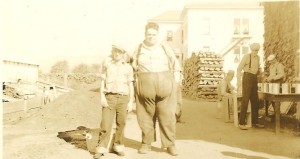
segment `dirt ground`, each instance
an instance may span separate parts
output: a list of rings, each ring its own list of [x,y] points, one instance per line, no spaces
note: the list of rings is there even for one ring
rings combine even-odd
[[[258,129],[252,128],[246,131],[240,130],[231,123],[225,123],[220,120],[215,118],[216,104],[213,102],[201,102],[188,99],[183,99],[183,119],[185,123],[177,123],[177,137],[176,144],[179,151],[179,155],[175,157],[167,154],[165,150],[160,149],[160,141],[153,143],[152,151],[148,154],[143,155],[137,153],[141,139],[141,132],[137,123],[135,113],[129,113],[125,133],[126,138],[125,143],[126,148],[124,157],[120,157],[114,154],[107,154],[102,159],[113,159],[117,158],[132,159],[197,159],[201,158],[206,159],[227,159],[236,158],[259,159],[284,159],[289,158],[300,159],[300,137],[293,134],[287,131],[283,131],[279,135],[275,135],[273,127],[262,129]],[[43,107],[38,111],[25,118],[21,119],[16,122],[8,122],[3,124],[3,159],[10,159],[93,159],[92,154],[85,150],[78,148],[71,144],[57,137],[59,132],[74,130],[79,126],[84,126],[90,128],[98,128],[101,117],[101,110],[99,104],[99,95],[97,91],[97,83],[59,96],[55,101]]]

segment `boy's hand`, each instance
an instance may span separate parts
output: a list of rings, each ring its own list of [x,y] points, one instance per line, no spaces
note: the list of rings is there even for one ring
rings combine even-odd
[[[102,98],[100,102],[101,106],[107,108],[111,109],[108,104],[106,98]]]
[[[127,105],[127,111],[130,112],[132,111],[133,107],[133,102],[129,102]]]

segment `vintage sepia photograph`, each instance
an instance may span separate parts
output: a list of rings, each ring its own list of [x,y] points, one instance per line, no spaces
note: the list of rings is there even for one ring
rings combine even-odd
[[[63,0],[11,0],[0,2],[0,49],[2,94],[1,136],[2,134],[1,154],[3,159],[300,159],[300,0],[294,0]]]

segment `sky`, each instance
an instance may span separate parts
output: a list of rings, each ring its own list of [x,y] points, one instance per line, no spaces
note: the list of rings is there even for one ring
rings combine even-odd
[[[43,72],[48,73],[55,62],[67,60],[71,67],[82,63],[89,64],[100,64],[105,56],[109,56],[112,42],[118,44],[131,53],[144,38],[144,27],[148,20],[166,11],[173,10],[183,11],[184,5],[195,2],[206,1],[210,2],[215,1],[233,1],[231,0],[4,0],[0,2],[0,58],[21,62],[37,64]]]
[[[80,63],[91,64],[100,64],[102,59],[109,54],[112,42],[118,43],[132,50],[135,46],[127,45],[129,42],[136,41],[137,45],[144,37],[144,27],[148,19],[152,18],[168,10],[182,10],[185,4],[191,2],[187,0],[93,0],[11,0],[0,2],[0,17],[1,21],[0,26],[0,50],[2,58],[12,60],[29,63],[38,64],[41,70],[47,73],[55,62],[63,60],[67,60],[71,67]]]

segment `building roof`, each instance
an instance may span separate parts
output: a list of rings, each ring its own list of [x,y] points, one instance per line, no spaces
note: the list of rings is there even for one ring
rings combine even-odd
[[[199,9],[214,8],[218,8],[223,9],[227,8],[234,9],[243,9],[258,8],[262,8],[262,6],[260,6],[260,2],[258,1],[252,1],[246,0],[242,1],[234,0],[227,0],[223,1],[208,1],[198,2],[190,3],[186,5],[185,5],[184,9],[192,9],[196,8]]]
[[[5,60],[3,60],[3,64],[4,63],[17,64],[29,66],[32,66],[39,67],[39,65],[35,64],[26,63],[17,61]]]
[[[39,66],[38,62],[37,64],[37,59],[33,57],[22,55],[17,55],[19,56],[8,54],[3,54],[3,58],[2,56],[1,59],[3,62],[9,62],[19,64],[23,64],[35,66]]]
[[[183,10],[172,10],[164,12],[161,14],[148,20],[148,22],[172,22],[172,23],[176,22],[180,23],[183,21],[182,19],[188,9],[260,9],[264,8],[261,5],[261,1],[253,1],[247,0],[243,1],[233,0],[215,1],[211,1],[195,2],[187,4],[184,6]]]
[[[155,17],[148,20],[148,22],[182,22],[181,18],[180,20],[181,12],[182,11],[174,10],[172,11],[167,11]]]
[[[263,9],[263,6],[261,6],[261,1],[256,0],[242,0],[244,1],[238,0],[232,0],[214,1],[213,0],[211,1],[195,2],[185,5],[182,11],[181,18],[183,18],[188,10],[191,9]]]

